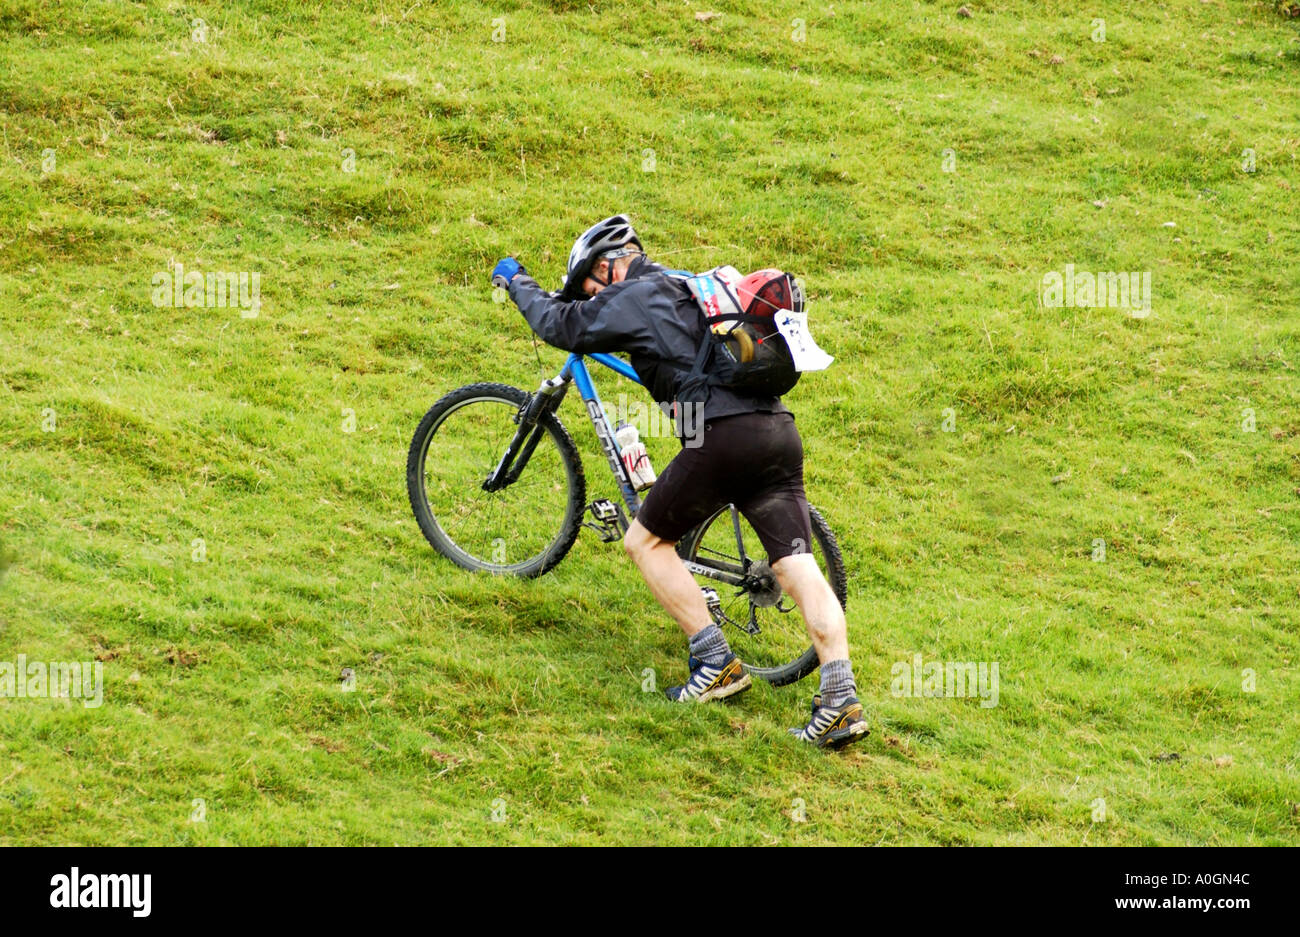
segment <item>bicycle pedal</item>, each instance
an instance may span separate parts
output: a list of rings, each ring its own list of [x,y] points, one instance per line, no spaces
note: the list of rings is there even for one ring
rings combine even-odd
[[[623,515],[621,507],[610,499],[599,499],[587,507],[596,523],[584,522],[584,526],[588,527],[596,531],[602,542],[613,542],[622,538],[626,526],[622,522]]]

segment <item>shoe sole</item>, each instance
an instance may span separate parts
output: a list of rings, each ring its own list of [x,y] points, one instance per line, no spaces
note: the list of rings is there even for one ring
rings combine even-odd
[[[748,673],[744,673],[740,678],[724,686],[708,690],[701,694],[698,698],[697,702],[703,702],[728,698],[749,689],[752,685],[752,678]]]
[[[826,735],[819,743],[821,747],[837,750],[866,737],[870,734],[870,730],[865,721],[858,721],[843,729],[833,730]]]

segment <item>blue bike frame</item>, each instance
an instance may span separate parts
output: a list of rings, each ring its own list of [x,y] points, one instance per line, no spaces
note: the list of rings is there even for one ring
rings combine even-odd
[[[620,488],[620,493],[628,511],[628,517],[633,517],[640,504],[640,498],[629,478],[621,459],[614,431],[604,410],[582,354],[572,353],[568,358],[557,380],[566,383],[571,380],[577,387],[602,447]],[[592,353],[588,357],[639,385],[644,386],[631,366],[615,356],[604,353]]]
[[[544,383],[542,393],[560,394],[571,382],[576,384],[612,471],[617,479],[628,517],[634,517],[642,501],[630,480],[621,458],[614,432],[584,361],[584,355],[571,353],[558,376]],[[741,567],[725,562],[708,565],[684,559],[683,563],[690,572],[733,585],[741,584],[746,581],[747,564],[740,539],[739,514],[731,505],[732,521],[742,559]],[[593,353],[586,356],[639,385],[645,386],[630,365],[618,358],[606,353]]]
[[[603,501],[610,509],[607,513],[596,514],[595,510],[602,501],[596,501],[591,507],[600,525],[586,525],[607,529],[615,527],[625,533],[641,505],[641,500],[623,463],[614,430],[604,409],[584,360],[588,357],[639,385],[644,386],[631,365],[607,353],[580,354],[571,352],[558,376],[543,381],[537,392],[531,395],[514,418],[519,428],[500,460],[481,486],[487,491],[501,490],[517,480],[539,442],[544,431],[537,421],[543,412],[555,413],[569,386],[576,384],[610,468],[618,484],[626,512],[620,511],[613,502]],[[703,563],[683,558],[684,565],[692,573],[742,587],[749,582],[749,562],[744,552],[738,510],[731,504],[730,511],[740,559],[740,564],[719,560]]]

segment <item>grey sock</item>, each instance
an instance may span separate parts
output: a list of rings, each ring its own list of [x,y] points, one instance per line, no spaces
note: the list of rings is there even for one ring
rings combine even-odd
[[[712,624],[689,638],[690,653],[706,665],[713,667],[721,667],[731,654],[727,641],[720,628],[716,624]]]
[[[821,665],[820,692],[822,699],[822,706],[837,709],[842,706],[851,698],[856,697],[856,686],[850,661],[846,659],[827,662]]]

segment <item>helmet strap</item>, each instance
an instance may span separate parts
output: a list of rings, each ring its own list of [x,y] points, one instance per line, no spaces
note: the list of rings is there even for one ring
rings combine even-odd
[[[608,260],[603,260],[607,265],[609,280],[602,280],[597,277],[595,267],[588,275],[588,277],[604,287],[611,285],[612,279],[613,262]]]
[[[602,255],[601,260],[607,264],[608,279],[602,280],[596,276],[595,270],[599,262],[591,270],[586,276],[598,283],[603,287],[608,287],[614,283],[613,275],[615,260],[626,256],[635,255],[645,256],[643,251],[632,248],[621,248]]]

